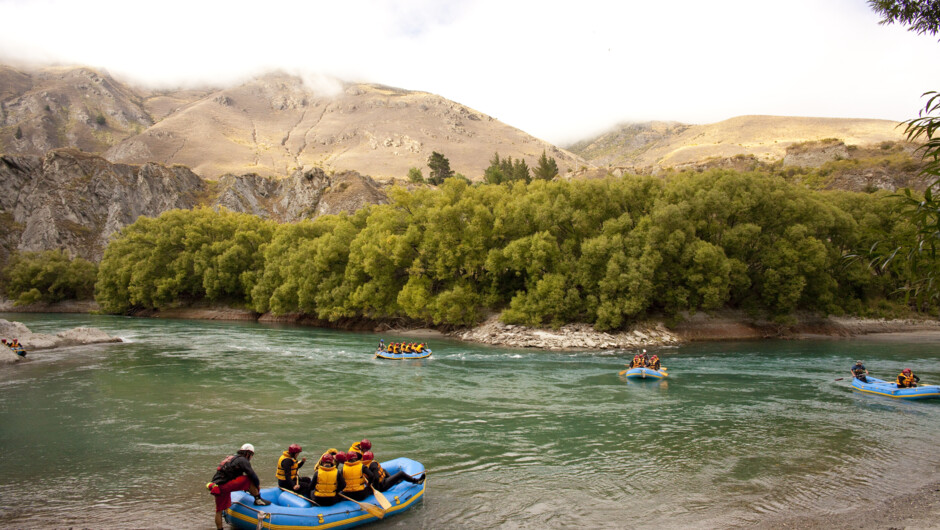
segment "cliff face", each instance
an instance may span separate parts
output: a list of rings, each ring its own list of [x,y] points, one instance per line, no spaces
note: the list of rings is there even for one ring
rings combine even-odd
[[[102,158],[71,149],[49,151],[44,157],[27,156],[0,156],[0,215],[4,221],[2,230],[8,244],[15,243],[14,249],[33,251],[61,248],[69,249],[74,255],[94,260],[100,259],[109,237],[115,232],[141,215],[155,216],[171,208],[192,208],[206,184],[185,167],[169,168],[155,164],[136,166],[109,163]]]
[[[284,222],[290,222],[343,211],[352,212],[366,205],[387,202],[385,194],[372,179],[351,171],[330,177],[321,170],[299,171],[284,179],[273,179],[250,175],[227,175],[214,187],[184,166],[168,167],[151,163],[141,165],[113,164],[98,156],[71,149],[52,150],[44,156],[0,156],[0,245],[4,257],[13,250],[35,251],[63,248],[78,256],[94,261],[100,260],[109,239],[116,232],[141,216],[155,217],[170,209],[189,209],[201,205],[218,206]]]

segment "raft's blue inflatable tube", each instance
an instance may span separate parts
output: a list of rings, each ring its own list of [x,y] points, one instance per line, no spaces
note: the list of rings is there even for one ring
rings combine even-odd
[[[889,397],[891,398],[912,400],[921,399],[940,398],[940,386],[934,385],[925,385],[912,388],[898,388],[895,382],[884,381],[870,376],[867,377],[868,382],[863,382],[856,378],[853,378],[852,386],[857,391]]]
[[[232,492],[233,505],[225,513],[226,520],[236,528],[248,530],[259,528],[279,530],[345,529],[380,520],[351,501],[343,501],[328,507],[315,506],[297,495],[275,488],[265,488],[260,491],[262,498],[273,503],[268,506],[255,506],[253,497],[246,492]],[[386,517],[403,512],[422,499],[428,483],[416,484],[403,481],[382,493],[392,505],[386,513]],[[423,464],[407,458],[399,458],[381,464],[390,476],[401,470],[410,475],[415,475],[425,472]],[[380,506],[373,495],[360,502]]]
[[[628,370],[625,375],[627,378],[644,379],[663,379],[669,375],[663,370],[659,371],[643,367],[636,367]]]
[[[415,352],[401,353],[393,353],[381,350],[377,350],[375,354],[377,358],[386,359],[420,359],[430,357],[432,353],[431,349],[426,349],[419,353]]]

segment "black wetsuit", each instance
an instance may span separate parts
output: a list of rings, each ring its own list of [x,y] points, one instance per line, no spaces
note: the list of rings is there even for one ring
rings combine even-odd
[[[380,471],[380,466],[378,462],[372,461],[368,467],[363,467],[363,471],[371,485],[377,490],[381,492],[386,491],[403,480],[414,482],[418,482],[403,471],[399,471],[392,475],[385,474],[385,478],[379,481]]]

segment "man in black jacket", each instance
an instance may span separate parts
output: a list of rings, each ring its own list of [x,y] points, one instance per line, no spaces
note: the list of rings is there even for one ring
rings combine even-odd
[[[254,454],[254,448],[252,444],[245,443],[236,454],[225,458],[220,464],[211,482],[207,484],[207,488],[211,494],[215,496],[216,510],[215,517],[216,529],[223,530],[223,524],[222,513],[232,505],[231,496],[232,491],[248,491],[255,499],[253,504],[261,506],[269,505],[272,503],[261,498],[259,490],[260,486],[260,479],[251,466],[250,461]]]

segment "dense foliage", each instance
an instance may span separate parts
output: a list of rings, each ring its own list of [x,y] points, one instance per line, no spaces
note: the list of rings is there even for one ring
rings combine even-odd
[[[764,311],[782,317],[798,310],[863,312],[906,280],[904,271],[887,268],[874,275],[864,262],[846,262],[844,254],[877,241],[907,237],[911,229],[879,195],[844,192],[817,193],[761,173],[711,172],[569,182],[536,180],[472,186],[460,179],[447,179],[439,189],[392,190],[390,204],[370,207],[348,216],[332,216],[280,226],[251,216],[209,210],[171,211],[156,219],[142,218],[124,230],[107,249],[99,273],[98,300],[104,310],[118,313],[136,307],[165,307],[182,298],[239,303],[261,312],[301,312],[332,320],[348,317],[405,318],[445,325],[476,324],[489,311],[502,311],[505,322],[552,326],[574,321],[593,323],[597,329],[616,329],[648,316],[727,307]]]
[[[933,308],[940,300],[940,261],[937,256],[940,243],[940,138],[940,93],[932,91],[924,94],[929,99],[918,117],[907,121],[905,132],[909,141],[920,143],[919,153],[924,163],[922,173],[932,179],[923,196],[917,196],[907,189],[895,196],[903,208],[903,215],[915,227],[911,236],[899,241],[882,241],[871,247],[865,254],[874,270],[903,269],[907,280],[899,289],[905,293],[908,302],[921,309]],[[919,34],[937,35],[940,30],[940,2],[933,1],[895,0],[870,0],[869,5],[883,16],[882,24],[898,23]]]
[[[98,269],[93,263],[81,258],[72,259],[64,250],[51,250],[40,252],[18,252],[14,254],[2,272],[5,294],[15,301],[15,305],[23,305],[38,302],[55,302],[71,299],[91,299],[94,294],[94,287]]]

